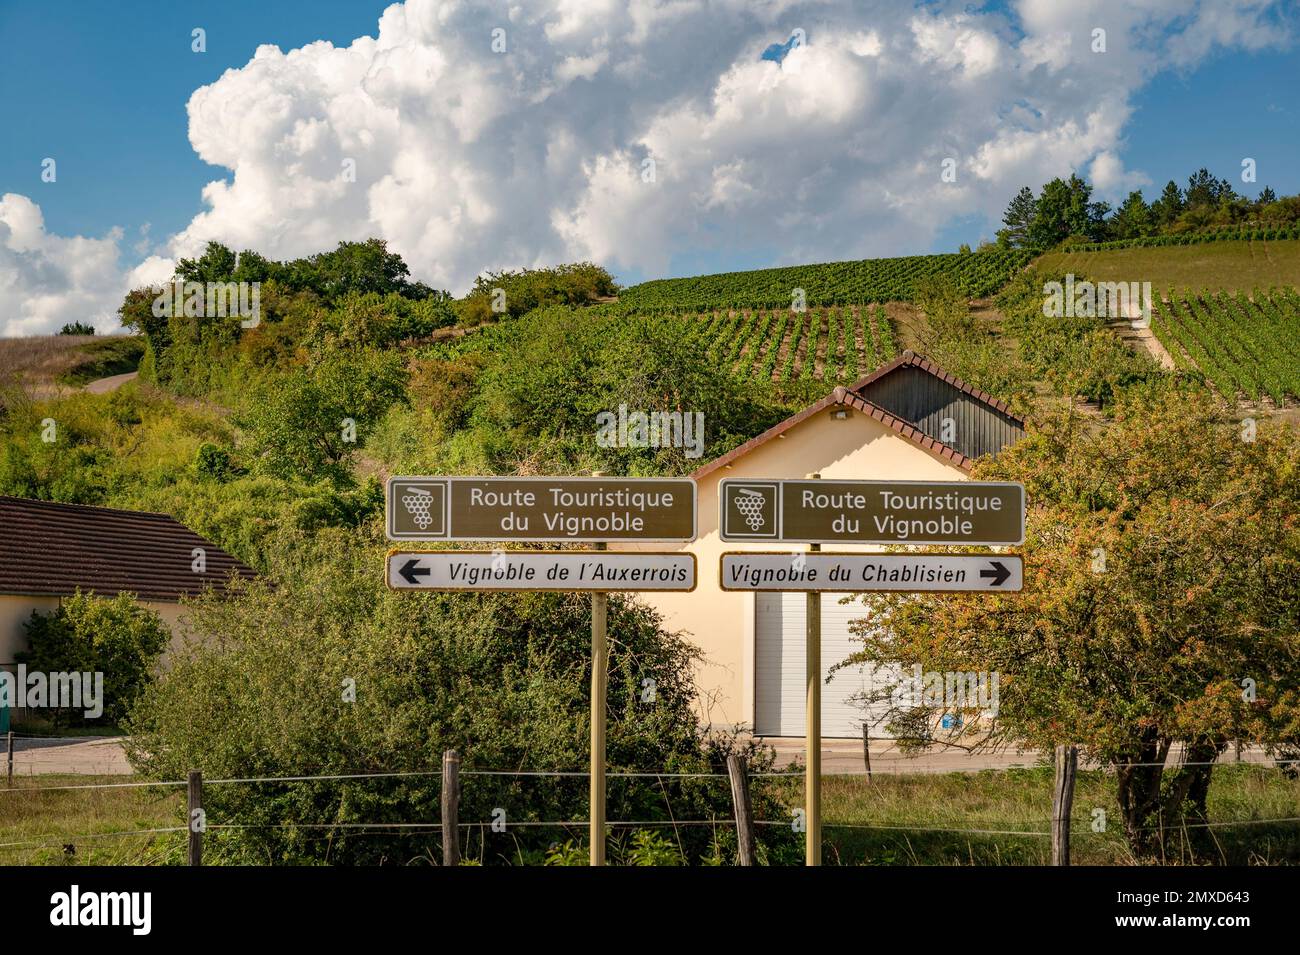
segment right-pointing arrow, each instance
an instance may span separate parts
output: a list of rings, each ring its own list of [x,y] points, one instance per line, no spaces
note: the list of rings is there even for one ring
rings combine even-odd
[[[992,569],[979,571],[981,578],[992,578],[991,586],[996,587],[1000,586],[1008,580],[1011,574],[1010,570],[1001,562],[997,561],[989,561]]]

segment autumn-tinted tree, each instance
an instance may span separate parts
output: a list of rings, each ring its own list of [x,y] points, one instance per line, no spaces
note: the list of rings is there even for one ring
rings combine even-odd
[[[1280,750],[1300,739],[1300,438],[1294,428],[1279,426],[1252,433],[1220,415],[1204,392],[1161,386],[1123,397],[1108,428],[1073,413],[1051,418],[1021,442],[977,468],[977,477],[1023,481],[1031,506],[1024,548],[1026,579],[1020,594],[887,596],[875,600],[858,661],[920,663],[926,671],[983,671],[1000,673],[1000,700],[993,725],[971,721],[951,734],[979,747],[1010,742],[1050,750],[1055,744],[1078,744],[1083,757],[1113,768],[1124,830],[1136,854],[1154,851],[1186,826],[1194,844],[1203,836],[1213,761],[1237,738]],[[922,726],[915,713],[895,712],[893,719]]]

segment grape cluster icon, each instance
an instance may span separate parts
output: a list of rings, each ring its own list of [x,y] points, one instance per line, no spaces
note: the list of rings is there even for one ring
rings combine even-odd
[[[744,488],[740,488],[735,502],[738,510],[745,519],[747,525],[751,531],[759,531],[764,525],[763,506],[764,502],[762,493],[758,491]]]
[[[433,497],[431,492],[417,488],[411,488],[401,497],[401,502],[413,519],[417,527],[421,530],[427,529],[434,521],[430,513]]]

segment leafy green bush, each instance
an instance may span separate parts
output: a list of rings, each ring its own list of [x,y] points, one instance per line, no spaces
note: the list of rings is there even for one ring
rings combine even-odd
[[[206,442],[199,447],[195,460],[195,470],[201,476],[213,478],[217,480],[224,480],[231,476],[234,471],[231,455],[228,449]]]
[[[587,766],[591,606],[586,598],[554,594],[401,594],[387,591],[379,571],[384,547],[376,520],[363,531],[282,536],[270,571],[275,583],[253,582],[231,599],[203,598],[190,609],[196,642],[172,658],[165,674],[140,700],[129,719],[132,763],[151,778],[174,778],[194,767],[215,778],[402,772],[406,776],[211,787],[204,795],[210,823],[248,826],[228,833],[246,861],[367,863],[400,862],[438,856],[435,834],[353,829],[342,824],[430,821],[439,818],[441,753],[454,747],[462,756],[461,822],[491,821],[495,808],[505,809],[507,832],[475,828],[464,855],[486,862],[541,861],[548,846],[583,833],[586,827],[509,827],[512,822],[562,822],[586,818],[588,781],[581,775],[550,777],[477,775],[481,769],[580,772]],[[664,631],[657,615],[642,604],[615,596],[609,606],[608,760],[611,770],[663,771],[661,779],[609,777],[610,820],[716,819],[726,829],[731,813],[728,780],[666,775],[724,771],[727,752],[742,750],[757,773],[772,767],[771,753],[705,737],[698,723],[692,668],[695,652],[681,637]],[[710,827],[683,827],[680,837],[686,859],[712,854]],[[783,826],[762,834],[773,860],[797,854],[796,836]],[[754,780],[758,818],[787,817],[763,779]],[[653,679],[653,699],[643,692]]]
[[[456,305],[462,324],[473,325],[504,317],[517,318],[535,309],[555,305],[580,306],[617,294],[618,286],[605,268],[586,262],[541,269],[489,272],[479,276],[470,293]]]
[[[493,360],[481,373],[469,425],[498,469],[512,469],[525,461],[530,468],[598,470],[628,474],[684,473],[732,447],[783,417],[782,410],[771,403],[770,393],[757,382],[739,380],[710,359],[697,340],[693,324],[669,317],[591,315],[586,312],[559,307],[537,310],[501,332]],[[687,458],[687,448],[601,447],[597,441],[597,415],[617,412],[622,404],[630,411],[704,414],[704,439],[700,458]]]
[[[353,349],[331,348],[318,358],[314,365],[269,379],[255,392],[240,421],[248,430],[249,452],[261,470],[281,478],[299,478],[311,482],[327,478],[344,483],[350,482],[350,457],[389,406],[404,398],[405,375],[399,354],[368,348]]]
[[[1044,285],[1049,281],[1064,282],[1065,275],[1044,274],[1031,268],[1013,280],[999,296],[996,302],[1006,318],[1005,330],[1017,340],[1019,358],[1034,375],[1046,379],[1060,395],[1081,397],[1103,404],[1112,401],[1121,390],[1135,384],[1159,379],[1163,373],[1155,360],[1132,349],[1107,327],[1105,319],[1092,315],[1044,316]]]
[[[16,654],[17,661],[26,664],[30,672],[103,673],[103,712],[100,718],[105,725],[117,725],[137,698],[149,686],[155,664],[171,638],[170,631],[157,613],[137,603],[130,595],[120,594],[110,599],[79,593],[63,600],[58,609],[46,615],[35,611],[24,626],[30,650]],[[53,722],[58,726],[79,725],[86,721],[82,709],[54,709],[49,711]]]

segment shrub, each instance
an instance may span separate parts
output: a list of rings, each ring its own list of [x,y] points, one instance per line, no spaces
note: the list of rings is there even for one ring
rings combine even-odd
[[[170,639],[170,631],[157,613],[137,603],[132,596],[123,593],[113,598],[101,598],[79,592],[66,600],[51,614],[34,613],[24,626],[30,649],[15,656],[32,671],[103,673],[103,712],[101,718],[106,725],[117,725],[137,698],[150,684],[153,668]],[[56,725],[77,725],[86,721],[82,709],[55,709],[50,712]]]
[[[218,480],[224,480],[233,474],[233,467],[230,452],[225,448],[206,442],[198,448],[195,460],[195,469],[200,476],[209,477]]]
[[[298,477],[311,483],[326,478],[345,483],[351,480],[349,462],[353,452],[390,406],[404,397],[405,376],[399,354],[367,348],[358,349],[330,348],[312,366],[274,377],[261,386],[248,404],[242,420],[249,432],[249,451],[266,473],[283,478]]]
[[[395,823],[438,819],[442,751],[457,748],[463,760],[462,821],[490,821],[499,806],[510,823],[584,819],[587,811],[587,780],[581,775],[550,778],[475,775],[474,770],[582,771],[587,766],[590,647],[590,601],[570,594],[393,594],[380,579],[383,545],[377,520],[360,531],[285,535],[276,548],[270,578],[250,583],[231,599],[199,599],[190,613],[198,640],[173,658],[164,676],[140,699],[129,720],[132,762],[140,772],[167,779],[194,767],[219,778],[405,772],[407,776],[215,787],[205,795],[210,822],[248,825],[226,832],[233,852],[246,861],[371,863],[411,861],[438,855],[436,834],[349,829],[345,823]],[[679,636],[665,631],[658,616],[642,604],[615,596],[609,606],[608,760],[611,770],[723,773],[734,740],[709,740],[699,727],[691,675],[694,650]],[[610,820],[718,819],[721,829],[731,815],[728,781],[666,775],[659,781],[610,776]],[[585,827],[518,826],[499,836],[479,829],[465,847],[465,856],[486,862],[541,861],[548,846],[585,833]],[[691,826],[680,833],[687,860],[714,853],[709,827]],[[763,839],[773,859],[798,854],[794,833],[774,827]],[[754,795],[758,818],[785,817],[765,779],[757,779]],[[751,748],[746,754],[757,773],[772,767],[771,755]],[[654,680],[654,699],[644,699],[645,680]]]

